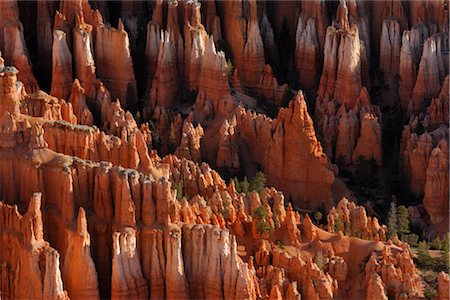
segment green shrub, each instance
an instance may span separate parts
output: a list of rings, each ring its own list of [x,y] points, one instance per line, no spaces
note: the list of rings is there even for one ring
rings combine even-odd
[[[318,225],[321,219],[322,219],[323,215],[320,211],[316,211],[314,214],[314,218],[316,221]]]
[[[176,189],[176,196],[177,200],[181,201],[181,200],[183,196],[183,190],[184,186],[183,181],[181,181],[177,184],[174,184],[174,188]]]
[[[320,269],[322,270],[323,268],[324,263],[322,251],[318,251],[315,256],[314,261],[319,268]]]
[[[419,236],[417,234],[411,233],[413,234],[407,234],[401,235],[401,239],[402,241],[407,243],[412,247],[416,247],[418,246],[418,242]]]
[[[256,191],[261,196],[263,190],[266,184],[266,178],[263,172],[258,171],[253,178],[250,184],[249,189],[251,191]]]
[[[254,210],[253,215],[256,220],[256,224],[258,233],[262,234],[273,231],[274,229],[267,220],[268,216],[267,212],[264,206],[260,205]]]
[[[234,66],[230,58],[229,60],[228,58],[227,63],[227,71],[229,76],[232,76],[234,72]]]
[[[408,209],[404,206],[402,205],[397,208],[397,232],[400,234],[406,234],[410,233],[409,226],[409,214]]]
[[[282,241],[281,240],[277,240],[275,244],[280,248],[284,250],[285,248],[285,247]]]
[[[241,190],[244,194],[248,194],[250,185],[248,181],[247,177],[244,177],[244,179],[240,184]]]
[[[442,240],[441,240],[438,235],[430,244],[430,248],[436,250],[442,250],[443,244]]]
[[[428,299],[433,299],[438,297],[438,293],[436,289],[432,287],[428,286],[425,290],[424,292],[424,296]]]

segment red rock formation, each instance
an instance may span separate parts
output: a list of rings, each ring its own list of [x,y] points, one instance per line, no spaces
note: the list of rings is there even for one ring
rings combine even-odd
[[[354,164],[357,164],[360,157],[362,157],[367,160],[373,159],[377,165],[382,165],[381,133],[380,123],[377,117],[371,114],[365,114],[362,119],[360,136],[357,144],[354,150],[352,155]]]
[[[426,180],[424,189],[424,201],[423,199],[424,206],[430,216],[432,224],[435,224],[440,222],[447,218],[449,210],[448,203],[449,192],[448,177],[448,153],[449,149],[448,142],[443,139],[439,143],[437,147],[432,150],[426,171]]]
[[[206,38],[205,49],[201,64],[198,86],[199,92],[196,101],[196,108],[205,116],[210,116],[214,112],[225,117],[230,111],[233,105],[227,105],[231,101],[230,90],[228,82],[228,76],[227,65],[224,53],[220,51],[216,51],[216,47],[212,38]],[[207,108],[211,105],[213,110]]]
[[[154,80],[153,81],[150,95],[151,101],[151,108],[158,106],[169,108],[173,106],[178,95],[178,74],[176,62],[176,42],[174,32],[165,32],[161,34],[161,38],[159,46],[158,57],[158,62]]]
[[[371,36],[371,45],[373,46],[375,53],[378,53],[378,48],[383,29],[383,24],[386,19],[396,20],[400,27],[400,35],[404,30],[408,29],[408,21],[406,15],[406,8],[404,4],[398,1],[388,0],[377,2],[376,4],[375,2],[370,3],[369,8],[366,4],[366,9],[370,10],[372,14],[370,22]]]
[[[249,1],[249,11],[248,22],[243,17],[244,13],[241,1],[227,1],[220,4],[224,6],[223,31],[225,40],[229,43],[231,52],[233,57],[233,63],[239,71],[239,75],[240,79],[245,86],[256,88],[259,83],[259,79],[264,67],[264,47],[260,33],[257,19],[257,15],[256,1]]]
[[[118,299],[126,298],[130,299],[140,299],[148,297],[148,290],[146,281],[143,277],[138,255],[135,232],[132,228],[126,228],[124,232],[113,232],[113,249],[111,293],[111,299]]]
[[[307,207],[314,207],[320,201],[328,202],[331,196],[330,192],[330,188],[334,181],[334,173],[329,167],[329,162],[326,156],[322,151],[321,144],[317,141],[311,119],[307,111],[306,104],[302,94],[298,93],[293,101],[290,102],[289,107],[280,111],[273,127],[274,131],[268,146],[264,166],[267,178],[269,184],[281,189],[285,194],[290,195],[295,199],[307,199],[305,204],[301,204]]]
[[[367,216],[364,207],[355,205],[354,203],[349,201],[345,198],[341,199],[336,208],[333,207],[327,217],[328,224],[327,224],[329,232],[341,232],[347,235],[354,236],[365,239],[376,240],[384,240],[386,233],[386,226],[380,226],[376,217],[372,218]],[[342,228],[337,228],[337,220],[340,220]]]
[[[438,295],[440,300],[443,299],[448,299],[449,295],[449,277],[447,273],[441,272],[438,276]]]
[[[381,257],[375,253],[372,253],[372,255],[365,267],[366,277],[366,284],[368,285],[367,296],[375,297],[377,300],[376,293],[381,293],[385,295],[396,295],[396,297],[411,298],[421,296],[421,283],[412,260],[412,253],[407,244],[401,244],[402,252],[393,253],[392,249],[384,246]]]
[[[6,46],[5,38],[5,33],[4,29],[10,24],[18,25],[20,22],[19,15],[19,11],[17,1],[13,0],[15,1],[5,1],[0,4],[0,9],[2,18],[0,22],[0,48],[4,50]]]
[[[425,173],[431,153],[433,148],[432,139],[428,133],[425,133],[419,137],[415,134],[410,135],[409,139],[405,140],[407,144],[403,154],[406,167],[410,181],[409,185],[411,190],[416,196],[423,195],[425,180],[426,180]],[[406,128],[403,133],[406,134]]]
[[[95,72],[95,64],[92,52],[93,52],[93,44],[92,40],[93,26],[85,23],[82,15],[78,15],[73,32],[73,45],[75,77],[79,80],[82,87],[86,90],[86,94],[91,98],[94,82],[96,77]]]
[[[133,108],[137,100],[137,92],[135,76],[133,70],[133,63],[130,52],[128,35],[123,26],[120,20],[117,29],[101,24],[97,27],[95,47],[95,54],[97,73],[100,78],[109,90],[113,98],[119,98],[126,108]],[[115,52],[110,50],[115,48]]]
[[[417,113],[424,108],[424,100],[428,97],[434,97],[439,94],[441,85],[444,79],[444,69],[441,51],[441,41],[440,36],[435,35],[426,40],[423,47],[423,52],[418,71],[416,82],[413,89],[411,102],[408,107],[409,112]]]
[[[301,13],[298,19],[296,35],[295,39],[296,43],[296,49],[295,51],[297,72],[299,76],[299,80],[306,90],[311,90],[317,87],[317,82],[319,81],[320,71],[322,67],[323,52],[325,41],[327,22],[327,13],[325,3],[324,1],[312,1],[308,2],[302,3]]]
[[[289,89],[287,84],[282,85],[280,86],[273,73],[270,65],[265,65],[263,73],[260,79],[260,83],[259,90],[260,94],[270,101],[278,105],[282,105],[285,97]]]
[[[59,30],[55,30],[53,34],[52,61],[52,85],[51,89],[50,94],[58,98],[68,99],[73,81],[72,72],[72,56],[69,49],[67,44],[66,35],[63,31]]]
[[[384,285],[384,284],[381,278],[378,274],[374,273],[370,278],[368,285],[366,299],[377,299],[386,300],[388,299]]]
[[[175,151],[175,155],[181,158],[185,158],[191,160],[195,162],[200,162],[200,141],[204,134],[203,128],[199,125],[195,128],[192,123],[186,121],[183,125],[183,131],[180,144]]]
[[[87,105],[86,101],[86,97],[84,94],[84,90],[81,86],[79,81],[76,79],[73,83],[71,92],[68,100],[72,105],[74,113],[77,118],[77,123],[80,124],[91,126],[93,125],[93,117]]]
[[[386,81],[391,81],[394,76],[399,74],[400,53],[401,41],[402,37],[401,36],[400,26],[399,22],[395,19],[387,19],[383,22],[380,41],[380,68],[384,73],[384,77]]]
[[[28,51],[25,42],[22,26],[20,23],[18,25],[14,25],[10,23],[7,23],[4,28],[4,57],[8,65],[13,65],[19,69],[18,79],[23,83],[26,91],[30,93],[33,93],[39,90],[38,84],[33,74],[31,64],[28,57]]]
[[[22,93],[23,91],[23,87],[17,79],[17,69],[13,67],[5,67],[1,59],[0,68],[0,93],[2,101],[0,101],[0,114],[2,115],[6,112],[14,113],[19,111],[20,104],[23,97]]]
[[[449,86],[449,75],[447,75],[442,86],[440,94],[438,98],[433,98],[430,104],[427,108],[427,113],[430,118],[431,127],[434,129],[444,124],[448,124],[449,120],[449,92],[448,94]]]
[[[240,164],[239,159],[239,150],[235,133],[235,126],[236,120],[234,117],[231,121],[225,120],[219,132],[220,135],[218,151],[216,161],[217,168],[226,167],[233,169],[239,169]]]
[[[318,95],[323,99],[326,94],[336,99],[339,104],[343,103],[349,108],[353,108],[359,95],[362,86],[361,79],[361,72],[360,45],[357,27],[353,27],[347,30],[342,35],[335,28],[329,27],[327,31],[324,53],[324,69],[322,73]]]
[[[400,75],[399,84],[399,98],[401,106],[403,112],[407,112],[407,109],[409,104],[416,79],[417,73],[417,67],[414,58],[414,49],[412,44],[413,40],[411,38],[411,32],[407,30],[403,32],[402,40],[402,44],[400,54],[399,77]]]
[[[344,171],[355,171],[359,157],[374,158],[382,170],[381,118],[386,116],[382,132],[389,132],[393,112],[385,105],[396,104],[396,74],[400,75],[399,94],[404,116],[410,120],[403,133],[400,149],[405,178],[418,199],[424,196],[424,205],[434,227],[446,223],[448,188],[448,107],[447,47],[445,30],[442,2],[413,4],[418,12],[407,13],[414,27],[404,33],[401,51],[399,33],[408,28],[403,3],[387,1],[374,5],[351,0],[340,2],[332,27],[327,28],[328,16],[335,13],[333,6],[322,1],[299,3],[241,1],[205,2],[202,9],[198,2],[156,2],[145,42],[141,39],[146,3],[111,3],[111,15],[104,3],[93,2],[111,23],[120,18],[118,30],[103,24],[102,15],[84,0],[58,2],[60,13],[53,4],[26,5],[0,2],[0,44],[8,64],[16,63],[25,84],[17,80],[17,71],[0,61],[0,196],[0,236],[5,247],[0,247],[1,295],[7,298],[206,298],[271,299],[394,298],[423,298],[421,283],[408,246],[400,241],[384,243],[386,228],[362,208],[344,199],[328,215],[328,231],[316,226],[308,214],[301,216],[297,208],[316,209],[324,203],[328,209],[349,190],[336,176],[338,170],[328,159],[334,159]],[[315,107],[315,125],[310,117],[302,91],[273,120],[262,114],[281,104],[291,88],[278,83],[285,79],[291,85],[292,74],[280,74],[280,62],[290,60],[298,69],[301,84],[314,91],[321,75]],[[25,91],[33,82],[24,36],[32,51],[29,58],[39,61],[53,56],[55,64],[53,80],[59,99],[40,91],[27,95]],[[233,175],[243,170],[249,177],[261,169],[266,175],[270,188],[239,194],[243,187],[233,181],[228,183],[204,161],[208,161]],[[36,29],[20,25],[18,9],[40,6]],[[391,92],[378,94],[378,77],[369,78],[369,66],[383,69]],[[142,118],[137,105],[137,79],[144,98],[151,96]],[[55,51],[50,50],[52,22],[54,31],[74,36],[66,41],[55,39]],[[130,58],[143,52],[146,47],[146,75]],[[371,104],[368,91],[373,80],[374,98],[385,110]],[[280,38],[286,38],[286,45],[296,44],[296,49],[279,49]],[[36,191],[42,192],[42,213],[33,197]],[[43,86],[49,85],[48,74],[38,74]],[[448,280],[440,275],[441,296]],[[45,63],[37,65],[39,72],[45,72]],[[395,144],[387,152],[395,157]],[[371,54],[381,59],[370,62]],[[76,80],[72,82],[72,64]]]
[[[68,294],[71,299],[98,299],[98,288],[97,275],[94,263],[91,257],[90,244],[90,236],[88,230],[85,210],[80,206],[77,219],[77,226],[75,231],[69,233],[70,235],[65,261],[63,268],[63,278]],[[73,274],[83,274],[83,276],[73,276]]]
[[[27,211],[23,216],[19,213],[17,205],[12,206],[0,201],[0,216],[1,228],[0,233],[5,246],[1,248],[1,256],[2,260],[1,271],[2,276],[1,295],[7,298],[27,298],[68,299],[67,294],[63,287],[59,265],[59,253],[44,240],[43,226],[41,208],[41,193],[35,193],[29,202]]]
[[[149,84],[154,77],[157,67],[158,60],[159,54],[158,56],[161,40],[161,30],[163,23],[162,0],[156,1],[156,3],[151,20],[147,25],[147,37],[146,42],[145,53],[147,77],[146,83]]]

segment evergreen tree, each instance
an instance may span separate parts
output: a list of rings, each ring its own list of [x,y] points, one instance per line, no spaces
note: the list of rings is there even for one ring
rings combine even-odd
[[[398,225],[397,229],[398,233],[402,236],[409,233],[410,232],[409,227],[409,214],[408,209],[404,206],[402,205],[397,208],[397,225]]]
[[[240,185],[241,189],[242,192],[246,194],[248,194],[250,185],[248,181],[247,177],[244,177],[244,179],[241,183]]]
[[[390,211],[389,209],[388,218],[388,225],[387,223],[388,231],[388,238],[391,239],[397,234],[397,208],[395,203],[393,202],[391,202]]]
[[[321,212],[320,211],[316,211],[314,214],[314,218],[316,221],[318,225],[323,216]]]
[[[183,188],[184,186],[183,181],[181,181],[177,184],[175,184],[176,194],[177,201],[178,199],[180,202],[183,196]]]
[[[440,238],[439,237],[438,235],[431,243],[430,246],[431,249],[437,250],[441,250],[443,248],[443,244]]]
[[[335,223],[334,226],[335,232],[341,232],[342,230],[342,222],[341,218],[339,214],[337,214],[335,219]]]
[[[272,231],[274,229],[270,224],[267,219],[268,218],[268,214],[264,206],[260,205],[254,210],[253,215],[253,216],[256,220],[256,227],[257,231],[261,234]]]
[[[231,179],[234,181],[235,188],[238,193],[241,193],[242,191],[241,184],[238,178],[236,177],[233,178],[235,179]]]
[[[315,256],[315,257],[314,261],[319,268],[320,269],[322,269],[324,264],[323,256],[322,251],[318,251]]]
[[[250,188],[249,186],[250,191],[254,191],[258,192],[261,197],[261,195],[263,190],[266,184],[266,178],[263,172],[258,171],[253,178],[250,184]]]

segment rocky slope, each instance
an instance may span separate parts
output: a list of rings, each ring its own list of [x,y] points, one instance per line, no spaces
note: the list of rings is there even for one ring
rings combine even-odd
[[[448,1],[403,2],[386,0],[369,2],[285,1],[90,1],[86,0],[23,2],[0,0],[0,240],[0,298],[85,299],[123,298],[140,299],[224,298],[229,299],[423,299],[425,290],[409,246],[395,237],[389,241],[385,214],[392,198],[414,211],[424,207],[421,223],[429,236],[448,232],[448,121]],[[448,274],[438,275],[439,299],[448,299]],[[265,187],[254,188],[257,171],[265,173]],[[309,216],[319,211],[327,214],[320,223]],[[244,188],[247,176],[253,184]]]

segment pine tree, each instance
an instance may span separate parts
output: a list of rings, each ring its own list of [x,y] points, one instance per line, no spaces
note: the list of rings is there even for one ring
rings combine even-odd
[[[255,191],[259,193],[261,195],[264,188],[266,184],[266,178],[263,172],[258,171],[253,178],[250,184],[249,190],[251,191]]]
[[[177,200],[181,201],[181,200],[183,196],[183,188],[184,186],[183,181],[178,182],[180,183],[174,185],[174,186],[176,190],[176,196]]]
[[[316,211],[314,214],[314,218],[316,221],[318,225],[323,216],[321,212],[320,211]]]
[[[397,234],[397,208],[395,203],[393,202],[391,202],[390,211],[389,209],[388,218],[388,238],[391,239]]]
[[[342,230],[342,222],[341,218],[339,214],[337,214],[335,219],[335,223],[334,226],[335,232],[341,232]]]
[[[241,189],[241,190],[244,194],[248,194],[250,185],[248,181],[247,177],[244,177],[244,179],[241,183],[240,185]]]
[[[238,193],[241,193],[242,191],[241,185],[239,179],[236,177],[233,178],[235,179],[231,179],[234,181],[235,188]]]
[[[264,206],[260,205],[254,210],[253,215],[253,216],[256,220],[256,225],[257,231],[261,234],[272,231],[274,229],[270,224],[267,219],[268,218],[268,214]]]
[[[408,209],[404,206],[402,205],[397,208],[397,226],[398,224],[397,230],[400,235],[403,236],[404,234],[408,234],[410,232],[409,227],[409,214]]]
[[[321,269],[323,268],[324,262],[322,251],[318,251],[315,256],[315,257],[314,261],[317,266],[318,266],[320,270]]]

